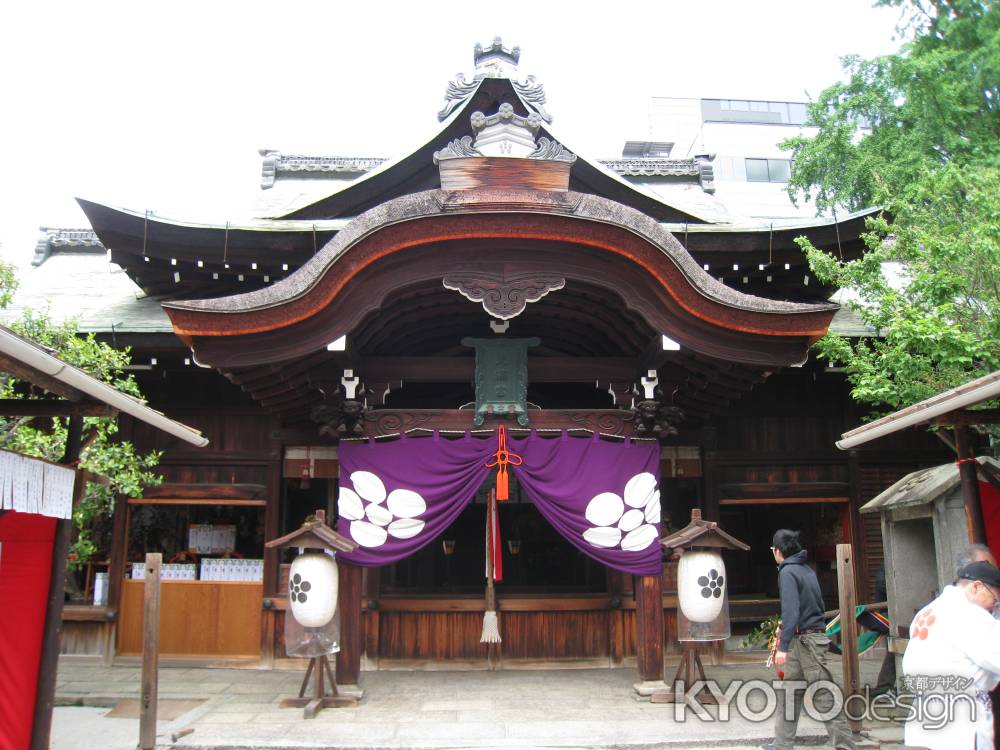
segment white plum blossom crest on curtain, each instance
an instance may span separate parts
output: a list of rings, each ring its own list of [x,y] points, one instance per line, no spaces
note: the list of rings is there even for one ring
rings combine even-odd
[[[586,520],[593,525],[581,534],[586,542],[597,548],[616,548],[629,552],[638,552],[644,550],[659,537],[660,507],[660,496],[655,476],[647,471],[632,476],[626,484],[622,495],[612,492],[603,492],[593,497],[588,504],[585,513]]]
[[[397,489],[388,493],[382,480],[373,473],[366,471],[354,471],[350,476],[352,488],[341,486],[338,501],[338,515],[349,522],[348,533],[361,546],[371,548],[379,547],[386,543],[389,536],[399,539],[409,539],[415,537],[423,530],[425,523],[417,518],[427,510],[426,502],[418,493],[405,489]]]

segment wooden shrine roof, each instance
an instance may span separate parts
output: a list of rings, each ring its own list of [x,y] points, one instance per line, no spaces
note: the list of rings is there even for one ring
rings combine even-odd
[[[106,415],[122,412],[195,446],[204,447],[209,441],[199,431],[168,418],[164,414],[149,407],[142,401],[121,391],[54,356],[50,351],[0,325],[0,370],[59,397],[59,400],[8,400],[4,402],[3,413],[10,415],[33,415],[57,416],[61,414]]]
[[[252,290],[269,284],[296,270],[353,218],[372,207],[401,196],[441,187],[432,154],[469,132],[469,116],[474,110],[491,111],[501,102],[510,102],[521,115],[542,107],[538,100],[527,99],[522,86],[508,79],[486,77],[467,86],[459,102],[454,102],[437,133],[409,154],[395,161],[361,160],[367,170],[352,181],[330,181],[329,194],[267,218],[206,224],[169,219],[146,212],[115,208],[84,200],[79,202],[104,246],[111,249],[111,259],[123,267],[147,295],[176,299],[201,298]],[[824,219],[795,225],[735,220],[699,183],[699,177],[690,169],[691,190],[672,193],[668,200],[626,180],[597,161],[579,155],[571,170],[570,190],[596,195],[639,210],[675,233],[702,266],[734,287],[777,298],[821,298],[833,292],[816,286],[803,291],[803,281],[810,273],[794,237],[808,235],[815,245],[850,258],[861,253],[862,215],[832,224]],[[343,169],[347,158],[294,157],[295,163],[286,165],[277,156],[272,169]],[[545,122],[538,134],[553,138],[552,124]]]

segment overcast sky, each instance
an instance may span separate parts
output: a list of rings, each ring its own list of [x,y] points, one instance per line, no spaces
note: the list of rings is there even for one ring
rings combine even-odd
[[[647,115],[650,96],[675,96],[804,100],[840,78],[839,57],[851,53],[869,57],[896,49],[897,9],[871,9],[869,0],[763,0],[739,2],[724,0],[508,3],[370,2],[155,2],[5,2],[0,9],[0,132],[3,154],[0,194],[0,254],[20,264],[29,261],[40,226],[87,226],[72,197],[80,196],[171,217],[221,221],[237,217],[259,187],[260,147],[276,148],[285,153],[393,157],[423,142],[435,130],[446,84],[460,71],[471,77],[473,44],[498,36],[521,49],[520,78],[533,73],[545,88],[555,133],[572,150],[593,157],[617,157],[625,140],[650,138]]]

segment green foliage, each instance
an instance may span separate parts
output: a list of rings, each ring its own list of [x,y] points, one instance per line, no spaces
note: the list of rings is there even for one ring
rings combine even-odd
[[[844,59],[848,79],[825,90],[810,108],[810,122],[818,127],[817,135],[796,137],[785,143],[794,156],[790,193],[805,192],[823,209],[883,206],[884,213],[869,223],[865,257],[846,264],[799,240],[818,279],[856,293],[852,308],[880,335],[853,341],[829,335],[817,345],[822,358],[845,367],[856,399],[877,407],[901,408],[1000,367],[1000,155],[1000,6],[971,0],[940,0],[926,4],[893,0],[881,4],[905,6],[910,41],[896,54],[870,60]],[[889,262],[902,269],[901,283],[890,283],[883,272]],[[870,134],[859,136],[858,124],[870,124]]]
[[[131,443],[117,439],[118,426],[115,418],[86,417],[83,429],[85,447],[81,453],[80,465],[104,479],[88,482],[83,499],[73,513],[78,533],[70,552],[72,565],[81,565],[99,551],[99,543],[91,535],[95,521],[112,513],[116,496],[141,497],[143,487],[159,484],[162,480],[154,470],[160,458],[160,452],[137,453]],[[131,362],[129,352],[116,350],[96,340],[93,335],[79,336],[74,322],[54,323],[46,314],[25,309],[21,317],[10,324],[10,328],[20,335],[48,348],[65,361],[133,396],[141,398],[141,392],[133,377],[123,369]],[[63,458],[67,434],[66,420],[60,418],[0,417],[0,447],[55,462]],[[0,373],[0,398],[38,398],[41,394],[4,373]],[[13,273],[0,266],[0,301],[9,300],[15,286]]]
[[[770,646],[770,640],[776,637],[780,623],[780,614],[770,616],[754,627],[751,631],[741,642],[741,648],[748,649],[761,645]]]
[[[17,285],[14,267],[0,260],[0,309],[5,308],[11,301]]]

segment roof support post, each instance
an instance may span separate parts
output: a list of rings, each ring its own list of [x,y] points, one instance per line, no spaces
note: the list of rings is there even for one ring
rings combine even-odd
[[[340,573],[339,598],[338,605],[341,621],[341,649],[336,655],[336,675],[339,688],[347,688],[347,694],[361,696],[358,687],[362,646],[364,642],[362,607],[362,568],[345,561],[338,561]]]
[[[73,519],[56,519],[51,561],[50,583],[36,691],[35,708],[30,750],[47,750],[50,746],[50,736],[59,656],[67,556],[72,536]],[[69,418],[67,441],[64,455],[60,463],[73,464],[79,459],[82,443],[83,418],[77,415]],[[83,471],[77,468],[74,488],[73,507],[82,499],[85,483]]]
[[[640,695],[647,695],[658,689],[663,689],[664,667],[663,661],[664,653],[664,617],[662,597],[662,575],[634,576],[634,592],[636,608],[636,639],[637,665],[640,683],[634,687]]]
[[[976,460],[972,446],[972,441],[968,426],[956,425],[954,429],[962,493],[969,543],[985,544],[986,540],[985,535],[985,527],[982,511],[979,489],[979,482],[977,474]]]

